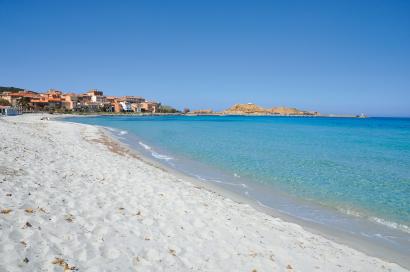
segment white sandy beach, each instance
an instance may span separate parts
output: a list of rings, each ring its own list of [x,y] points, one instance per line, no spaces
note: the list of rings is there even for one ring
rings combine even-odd
[[[307,231],[295,224],[285,222],[256,210],[249,205],[239,203],[146,162],[103,134],[100,128],[85,125],[41,120],[42,115],[25,115],[0,119],[0,271],[62,271],[66,270],[91,271],[352,271],[408,271],[398,265],[370,256]]]

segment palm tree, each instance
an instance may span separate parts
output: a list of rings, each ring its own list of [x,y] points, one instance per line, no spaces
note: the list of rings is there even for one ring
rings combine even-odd
[[[17,99],[17,103],[16,103],[18,107],[19,107],[24,111],[30,110],[31,106],[30,108],[30,98],[26,97],[21,97],[18,101]]]

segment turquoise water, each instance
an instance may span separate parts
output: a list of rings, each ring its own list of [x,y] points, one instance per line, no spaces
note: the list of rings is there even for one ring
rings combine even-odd
[[[225,116],[208,116],[196,117],[180,116],[148,117],[117,117],[106,117],[69,118],[70,121],[99,125],[118,129],[120,137],[128,136],[128,141],[147,151],[156,158],[189,171],[194,175],[207,179],[210,172],[221,173],[211,179],[229,184],[237,182],[243,194],[259,198],[252,190],[266,191],[264,196],[260,197],[261,203],[268,205],[277,195],[270,197],[266,193],[271,190],[296,199],[342,213],[371,220],[389,227],[399,229],[408,234],[410,223],[410,119],[402,118],[370,118],[366,119],[348,118],[261,117]],[[185,168],[180,165],[195,162]]]

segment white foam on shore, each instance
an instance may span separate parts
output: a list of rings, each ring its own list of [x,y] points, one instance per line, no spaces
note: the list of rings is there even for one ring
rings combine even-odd
[[[149,150],[151,150],[151,147],[147,145],[140,141],[139,140],[139,145],[141,145],[144,149]]]
[[[207,179],[202,177],[202,176],[195,174],[190,174],[193,176],[198,179],[202,181],[212,182],[220,184],[228,185],[233,186],[239,186],[248,190],[249,186],[243,183],[235,183],[231,182],[223,181],[216,179]]]
[[[112,132],[114,132],[118,131],[118,130],[111,127],[105,126],[104,127],[104,128]]]
[[[168,161],[173,159],[174,158],[161,154],[160,154],[156,152],[151,152],[151,155],[156,158],[160,160],[163,160]]]
[[[395,222],[389,221],[378,217],[372,216],[368,216],[356,210],[343,208],[339,208],[338,211],[351,216],[362,218],[364,218],[368,220],[382,225],[387,227],[405,232],[410,234],[410,227],[406,225]]]
[[[370,217],[369,219],[372,221],[394,229],[397,229],[410,234],[410,227],[406,225],[397,223],[395,222],[388,221],[377,217]]]
[[[155,158],[161,160],[169,161],[173,159],[172,157],[162,154],[156,152],[152,150],[152,148],[148,145],[140,141],[139,140],[139,145],[143,147],[146,151],[147,150],[151,151],[151,155]]]

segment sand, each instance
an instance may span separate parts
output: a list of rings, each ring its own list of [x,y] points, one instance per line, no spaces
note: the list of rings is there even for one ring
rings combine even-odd
[[[97,127],[51,120],[40,120],[42,115],[31,114],[14,117],[0,117],[0,271],[245,271],[408,271],[396,264],[372,257],[356,250],[307,231],[297,224],[289,223],[256,210],[248,204],[240,203],[147,162],[109,138]]]

